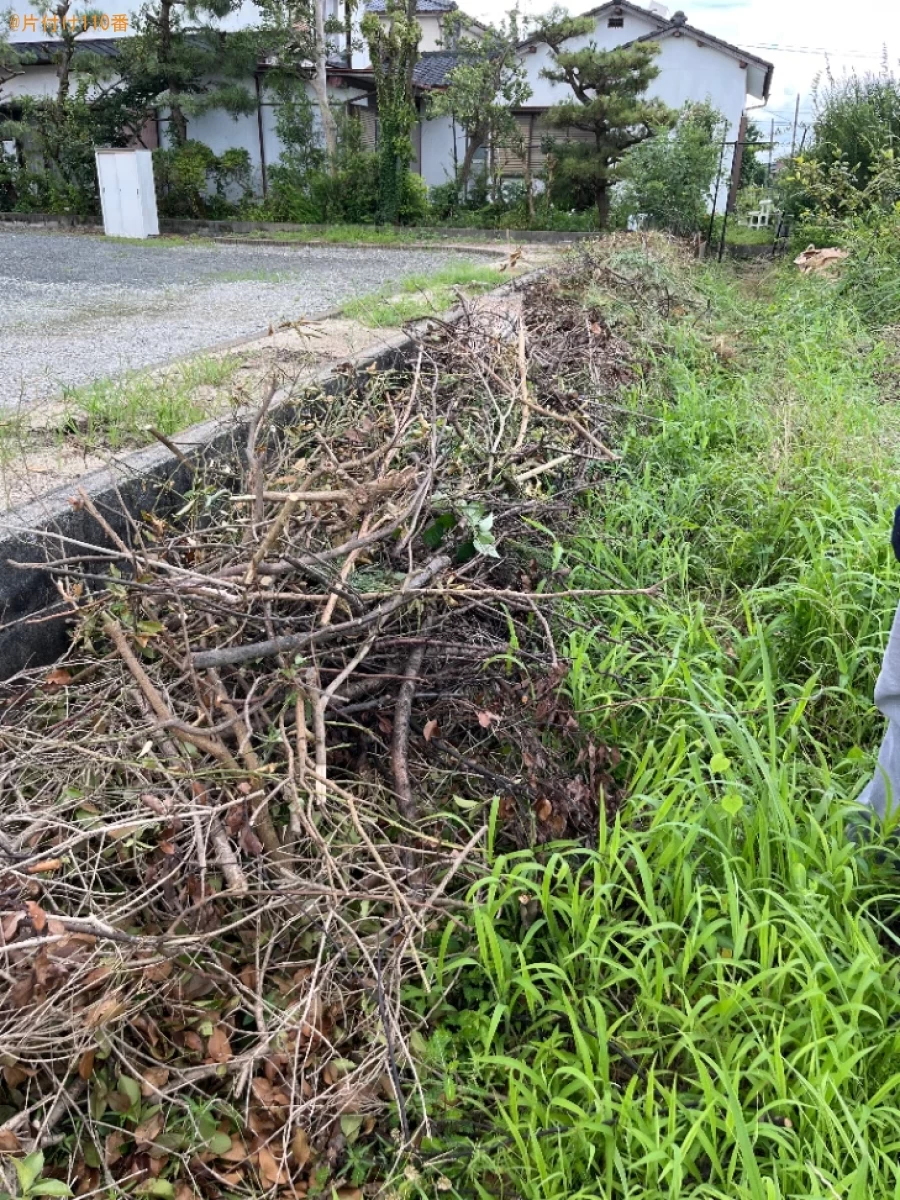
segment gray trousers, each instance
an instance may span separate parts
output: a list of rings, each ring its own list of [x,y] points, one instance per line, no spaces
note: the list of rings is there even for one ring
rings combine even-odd
[[[897,610],[881,672],[875,690],[875,704],[888,720],[888,728],[878,758],[878,765],[873,779],[859,797],[859,802],[880,818],[884,818],[888,812],[896,813],[900,803],[900,608]]]

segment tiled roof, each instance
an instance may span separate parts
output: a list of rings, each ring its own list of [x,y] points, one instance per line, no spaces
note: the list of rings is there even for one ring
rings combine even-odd
[[[62,42],[48,40],[33,42],[17,42],[11,45],[13,50],[28,59],[23,65],[55,65],[57,55],[62,47]],[[80,39],[76,44],[76,55],[81,52],[95,53],[99,56],[114,58],[118,56],[118,38],[92,38]]]
[[[457,10],[458,6],[454,0],[417,0],[416,7],[416,13],[426,14],[430,13],[439,14]],[[383,13],[387,11],[387,0],[367,0],[366,10],[370,12]]]
[[[424,88],[432,88],[445,86],[447,81],[447,75],[457,66],[460,56],[452,52],[424,52],[414,67],[413,81],[416,86]]]

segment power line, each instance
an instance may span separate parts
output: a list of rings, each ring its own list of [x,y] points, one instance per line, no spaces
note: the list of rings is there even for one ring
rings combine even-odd
[[[745,43],[746,48],[791,53],[814,55],[833,55],[845,58],[861,58],[873,60],[881,60],[884,55],[870,52],[832,48],[800,46],[793,46],[771,43]]]

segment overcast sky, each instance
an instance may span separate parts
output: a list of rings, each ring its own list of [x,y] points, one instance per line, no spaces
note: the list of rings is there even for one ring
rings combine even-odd
[[[692,25],[751,51],[776,65],[769,107],[755,115],[764,128],[773,116],[783,127],[792,124],[797,94],[801,95],[801,122],[811,120],[813,109],[811,94],[814,77],[829,64],[836,75],[855,68],[859,72],[878,70],[885,46],[891,66],[896,68],[900,54],[900,7],[887,0],[755,0],[666,0],[671,12],[682,7]],[[498,17],[511,6],[508,0],[460,0],[460,6],[474,17],[489,20]],[[550,6],[542,0],[523,0],[522,10],[535,16]],[[599,0],[574,0],[567,6],[573,14],[597,6]],[[790,140],[790,130],[781,129],[779,141]]]

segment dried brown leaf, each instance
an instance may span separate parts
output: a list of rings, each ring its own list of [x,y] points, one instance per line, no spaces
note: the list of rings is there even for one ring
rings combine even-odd
[[[154,1142],[161,1132],[164,1124],[164,1116],[162,1111],[159,1111],[141,1123],[134,1130],[134,1139],[140,1149],[147,1145]]]
[[[116,993],[103,998],[85,1010],[84,1016],[87,1027],[93,1029],[111,1022],[123,1014],[126,1009],[125,1004]]]
[[[549,819],[553,812],[553,806],[550,800],[546,797],[542,797],[536,802],[535,809],[535,813],[539,821],[545,822]]]
[[[107,1166],[112,1166],[122,1158],[121,1147],[127,1139],[127,1135],[122,1131],[117,1130],[107,1135],[104,1145],[104,1155]]]
[[[32,1078],[36,1075],[36,1070],[32,1068],[27,1068],[19,1064],[5,1065],[2,1070],[4,1080],[9,1088],[16,1088],[27,1079]]]
[[[4,943],[9,943],[16,935],[20,924],[25,918],[25,913],[18,911],[7,915],[0,923],[0,939]]]
[[[142,1073],[141,1094],[145,1099],[156,1095],[158,1091],[162,1089],[168,1081],[170,1072],[168,1067],[153,1067],[145,1069]]]
[[[257,1158],[260,1175],[264,1183],[269,1187],[280,1185],[287,1182],[287,1174],[284,1167],[277,1159],[269,1147],[264,1146],[259,1149]]]
[[[0,1129],[0,1154],[16,1153],[21,1149],[19,1139],[15,1132],[10,1129]]]
[[[62,668],[56,668],[47,675],[44,682],[46,686],[53,687],[61,687],[70,685],[74,677],[68,671]]]
[[[307,1134],[305,1130],[300,1127],[296,1128],[291,1141],[291,1151],[297,1167],[302,1169],[309,1161],[311,1157],[311,1150]]]
[[[144,977],[151,982],[161,982],[167,979],[172,975],[174,967],[171,960],[165,960],[146,967],[144,971]]]
[[[239,841],[242,848],[247,854],[253,857],[258,857],[263,853],[264,847],[262,842],[251,827],[245,823],[240,830]]]
[[[226,1063],[232,1058],[232,1052],[226,1029],[223,1025],[218,1025],[214,1030],[207,1043],[207,1054],[210,1061],[218,1063]]]
[[[30,875],[50,873],[60,869],[63,864],[62,859],[48,859],[29,866],[25,868],[25,872]]]
[[[47,928],[47,913],[43,911],[43,908],[33,900],[25,900],[25,907],[28,912],[28,916],[31,923],[34,927],[36,934],[42,934],[43,930]]]
[[[224,1161],[232,1163],[241,1163],[246,1161],[250,1154],[250,1152],[241,1137],[237,1135],[232,1135],[230,1149],[218,1157]]]

